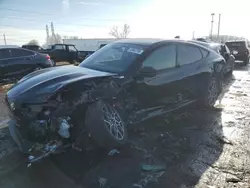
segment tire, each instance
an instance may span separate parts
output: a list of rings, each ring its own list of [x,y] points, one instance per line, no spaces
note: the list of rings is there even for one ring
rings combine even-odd
[[[249,62],[249,57],[247,57],[243,63],[244,66],[247,66]]]
[[[124,117],[118,108],[111,105],[110,103],[106,102],[100,100],[90,105],[87,110],[86,113],[85,123],[87,131],[89,132],[92,138],[96,141],[97,145],[103,148],[107,148],[110,149],[122,146],[123,145],[127,142],[128,138],[127,127],[124,121]],[[121,126],[107,126],[111,124],[116,123]],[[114,113],[112,118],[110,112]],[[114,118],[116,119],[111,119]],[[120,134],[117,133],[119,132]]]
[[[222,88],[222,78],[218,76],[212,76],[210,79],[206,89],[201,99],[201,105],[207,108],[213,108],[215,104],[220,92],[221,92]]]

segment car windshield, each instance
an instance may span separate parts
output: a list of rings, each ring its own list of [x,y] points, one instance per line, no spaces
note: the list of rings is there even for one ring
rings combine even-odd
[[[108,72],[117,73],[125,71],[128,66],[141,54],[142,54],[146,47],[141,45],[136,44],[122,43],[112,43],[103,47],[90,56],[82,62],[79,66],[82,67],[98,70]]]

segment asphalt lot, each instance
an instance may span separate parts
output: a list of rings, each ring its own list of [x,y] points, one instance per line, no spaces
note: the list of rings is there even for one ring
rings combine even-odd
[[[163,117],[151,120],[135,127],[130,132],[130,140],[127,145],[112,156],[108,155],[109,151],[105,151],[98,148],[81,152],[73,151],[44,160],[28,168],[23,164],[23,155],[19,153],[10,138],[6,124],[7,114],[0,104],[1,113],[0,118],[0,188],[38,188],[43,187],[50,188],[71,188],[75,187],[96,188],[119,188],[142,187],[151,188],[155,187],[160,188],[179,188],[196,187],[200,188],[227,187],[239,187],[244,188],[250,186],[250,150],[249,146],[250,104],[250,76],[248,68],[237,66],[233,76],[225,79],[225,87],[216,105],[215,109],[209,111],[201,109],[191,108]],[[0,96],[0,99],[3,95],[3,90]]]

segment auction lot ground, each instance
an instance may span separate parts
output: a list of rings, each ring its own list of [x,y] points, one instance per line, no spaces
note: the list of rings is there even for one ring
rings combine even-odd
[[[23,155],[18,152],[10,137],[6,124],[7,114],[0,101],[0,188],[38,188],[42,187],[51,188],[71,188],[75,187],[96,188],[117,188],[144,187],[151,188],[155,187],[164,188],[173,188],[177,187],[181,188],[190,187],[206,188],[219,187],[250,187],[250,100],[250,75],[247,67],[237,66],[233,76],[226,78],[224,90],[218,101],[215,109],[207,111],[202,109],[187,109],[172,115],[151,120],[137,127],[130,131],[130,140],[127,145],[112,156],[108,155],[109,151],[105,151],[98,149],[80,152],[74,151],[49,158],[33,165],[28,169],[23,162]],[[158,168],[161,167],[162,171],[149,169],[146,171],[141,168],[152,167]],[[3,100],[4,92],[0,92],[0,100]],[[156,166],[142,166],[144,165],[158,165]]]

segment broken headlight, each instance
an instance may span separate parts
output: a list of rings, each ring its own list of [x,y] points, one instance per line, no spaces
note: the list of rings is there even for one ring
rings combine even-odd
[[[36,92],[36,100],[39,101],[47,101],[50,97],[54,95],[56,91],[62,87],[62,84],[58,84],[54,85],[48,86]]]
[[[13,111],[15,110],[15,103],[12,101],[10,101],[9,104],[10,110]]]

